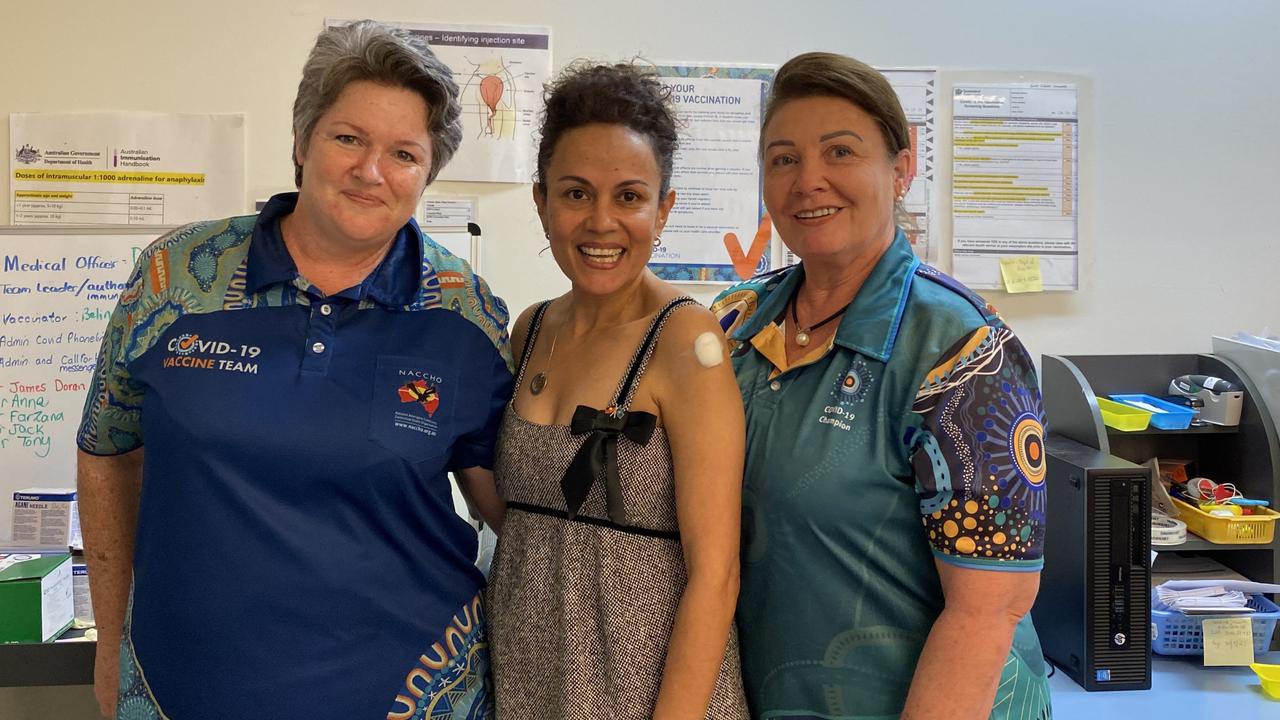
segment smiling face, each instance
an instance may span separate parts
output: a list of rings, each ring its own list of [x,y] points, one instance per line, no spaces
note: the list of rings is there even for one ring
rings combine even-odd
[[[345,87],[331,107],[318,120],[304,150],[298,142],[294,154],[303,171],[297,212],[305,214],[310,225],[329,238],[357,245],[387,244],[411,217],[427,183],[431,162],[431,139],[427,129],[428,107],[420,95],[406,88],[386,86],[366,81],[355,81]]]
[[[880,126],[868,113],[847,100],[830,97],[810,97],[793,100],[779,107],[765,131],[763,152],[765,203],[784,243],[797,255],[808,262],[850,263],[856,257],[881,251],[894,238],[894,199],[907,189],[910,157],[909,149],[890,157]]]
[[[545,172],[545,186],[534,186],[533,195],[542,224],[549,236],[552,254],[576,291],[605,296],[637,284],[652,253],[654,238],[661,233],[675,198],[674,191],[662,196],[660,168],[648,139],[622,125],[590,124],[565,132],[555,146]]]

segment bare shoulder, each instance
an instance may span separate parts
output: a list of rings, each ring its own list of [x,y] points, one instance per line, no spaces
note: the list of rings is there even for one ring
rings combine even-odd
[[[678,308],[668,317],[655,351],[655,364],[664,375],[675,380],[691,379],[723,366],[727,366],[727,349],[724,336],[716,319],[709,309],[699,304],[688,304]],[[700,339],[709,332],[710,338]]]
[[[511,334],[511,345],[513,357],[517,363],[524,352],[524,348],[533,318],[538,308],[543,302],[538,302],[526,308],[518,317],[512,327]]]
[[[698,366],[694,353],[694,343],[704,332],[713,332],[718,337],[724,337],[718,321],[713,313],[703,304],[695,302],[682,304],[668,315],[652,359],[667,371],[682,367]],[[686,295],[670,283],[653,278],[652,295],[659,306],[663,306]]]
[[[674,310],[669,317],[664,328],[659,348],[679,347],[685,345],[692,347],[691,343],[704,332],[712,332],[723,337],[718,321],[711,311],[701,304],[689,303]]]
[[[681,307],[671,314],[659,340],[651,363],[654,380],[649,391],[674,444],[686,436],[680,433],[700,433],[708,422],[714,422],[721,430],[733,434],[741,429],[743,411],[741,397],[727,350],[726,339],[712,313],[701,305],[689,304]]]

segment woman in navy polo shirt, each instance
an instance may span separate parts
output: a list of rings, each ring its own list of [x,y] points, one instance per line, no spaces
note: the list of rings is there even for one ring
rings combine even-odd
[[[489,475],[497,423],[512,385],[503,306],[466,264],[425,237],[411,217],[425,188],[450,158],[461,140],[460,107],[452,73],[420,40],[368,21],[322,32],[306,63],[293,111],[296,192],[275,196],[259,215],[195,223],[159,239],[143,253],[107,329],[80,433],[79,496],[99,634],[95,690],[103,712],[125,718],[479,718],[492,714],[475,533],[453,510],[447,472],[456,472],[475,502],[487,514],[499,508]]]
[[[744,682],[754,718],[1047,718],[1050,710],[1041,651],[1028,614],[1038,586],[1044,528],[1044,459],[1041,403],[1032,362],[1017,339],[988,305],[955,281],[920,263],[895,219],[912,177],[909,128],[895,93],[883,76],[865,64],[839,55],[811,52],[783,64],[770,91],[760,143],[766,205],[783,241],[803,262],[724,292],[712,305],[735,346],[734,363],[747,414],[742,591],[738,608]]]

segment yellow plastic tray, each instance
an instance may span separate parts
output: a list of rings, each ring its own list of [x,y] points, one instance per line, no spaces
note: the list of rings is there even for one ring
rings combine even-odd
[[[1220,544],[1265,544],[1273,542],[1275,523],[1280,514],[1267,508],[1255,507],[1253,515],[1225,517],[1211,515],[1177,498],[1171,498],[1180,513],[1179,519],[1186,523],[1188,530],[1210,542]]]
[[[1270,697],[1280,701],[1280,665],[1273,664],[1253,663],[1250,666],[1258,676],[1261,682],[1262,690]]]
[[[1098,396],[1096,401],[1101,413],[1104,424],[1112,428],[1123,431],[1138,431],[1145,430],[1148,426],[1152,417],[1152,413],[1129,405]]]

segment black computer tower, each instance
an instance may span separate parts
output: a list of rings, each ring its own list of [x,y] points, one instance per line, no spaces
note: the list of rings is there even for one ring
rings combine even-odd
[[[1055,434],[1047,437],[1046,514],[1045,562],[1039,593],[1031,613],[1047,658],[1087,691],[1134,690],[1151,688],[1150,626],[1150,470]]]

